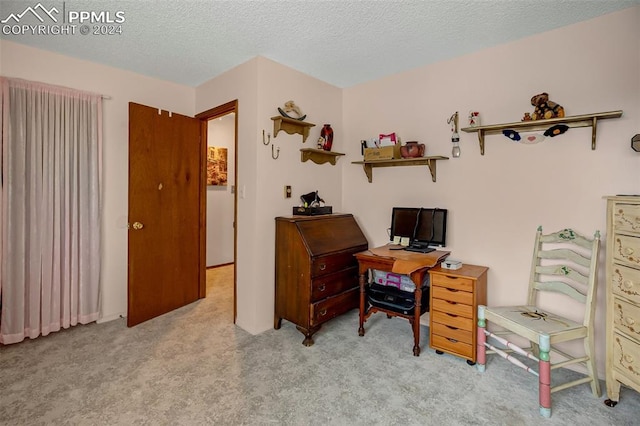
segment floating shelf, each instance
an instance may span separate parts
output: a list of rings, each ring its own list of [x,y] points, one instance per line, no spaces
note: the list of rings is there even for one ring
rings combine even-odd
[[[277,137],[278,132],[282,130],[289,134],[298,134],[302,135],[303,143],[305,142],[309,134],[309,129],[315,126],[315,124],[310,123],[302,121],[281,116],[275,116],[270,118],[274,121],[274,138]]]
[[[480,146],[481,155],[484,155],[485,135],[501,133],[504,130],[508,129],[524,131],[535,131],[546,130],[554,124],[566,124],[569,128],[584,127],[592,127],[592,150],[596,149],[596,132],[598,120],[607,119],[618,118],[622,116],[622,110],[616,111],[588,114],[541,120],[524,121],[509,123],[479,126],[462,128],[461,130],[468,133],[477,132]]]
[[[433,182],[436,182],[436,164],[437,160],[448,160],[448,157],[440,156],[431,156],[428,157],[396,159],[384,160],[360,161],[352,162],[352,164],[362,164],[365,173],[370,184],[372,181],[372,169],[376,167],[410,166],[417,166],[424,165],[428,166]]]
[[[333,165],[335,165],[338,158],[346,154],[336,152],[310,148],[304,148],[300,149],[301,153],[301,161],[304,162],[310,160],[317,164],[322,164],[328,162]]]

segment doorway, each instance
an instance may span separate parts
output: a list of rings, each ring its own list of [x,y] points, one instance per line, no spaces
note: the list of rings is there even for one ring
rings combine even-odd
[[[206,212],[205,216],[206,232],[206,260],[207,276],[211,272],[210,269],[233,264],[233,323],[235,323],[237,315],[236,261],[237,257],[237,190],[237,135],[238,121],[237,100],[235,100],[195,115],[205,124],[201,127],[206,134],[201,139],[206,142],[202,148],[206,153],[203,157],[203,166],[207,171],[207,177],[204,187],[206,198]]]

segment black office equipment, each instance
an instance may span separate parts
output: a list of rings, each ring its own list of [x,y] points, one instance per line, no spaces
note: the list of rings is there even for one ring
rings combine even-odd
[[[446,247],[447,209],[433,208],[399,207],[392,208],[392,217],[390,233],[390,239],[397,242],[399,238],[402,239],[408,239],[409,243],[405,250],[426,253],[435,250],[435,247]]]

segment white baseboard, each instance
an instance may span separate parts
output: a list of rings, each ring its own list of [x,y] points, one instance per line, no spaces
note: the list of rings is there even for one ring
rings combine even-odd
[[[114,314],[102,317],[97,320],[96,323],[99,324],[115,320],[122,318],[126,318],[126,313],[118,313]]]

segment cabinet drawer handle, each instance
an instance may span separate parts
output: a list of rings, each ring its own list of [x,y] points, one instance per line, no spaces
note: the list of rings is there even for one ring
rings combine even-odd
[[[624,356],[624,360],[628,363],[630,364],[634,362],[634,360],[633,356],[626,354]]]
[[[458,343],[458,340],[452,338],[448,338],[446,339],[453,343]]]
[[[629,280],[625,280],[623,286],[627,289],[631,289],[633,286],[633,281]]]
[[[448,288],[446,289],[450,292],[457,292],[460,290]]]
[[[325,291],[326,287],[325,284],[321,284],[318,288],[319,291],[321,292]]]
[[[624,251],[625,251],[625,254],[630,255],[631,255],[635,252],[634,251],[632,248],[628,247],[626,247]]]
[[[453,305],[457,305],[457,302],[450,301],[446,301],[446,303]]]
[[[454,314],[448,313],[445,314],[451,317],[457,318],[459,316]]]
[[[452,330],[458,330],[458,328],[456,327],[451,326],[447,325],[446,326],[446,327]]]
[[[327,314],[327,310],[325,309],[324,309],[320,311],[320,316],[325,316]]]
[[[635,324],[635,320],[631,317],[626,317],[625,320],[626,324],[631,326]]]
[[[446,277],[449,279],[456,280],[460,277],[446,275]]]
[[[326,264],[321,264],[319,268],[322,272],[323,271],[326,269]]]

